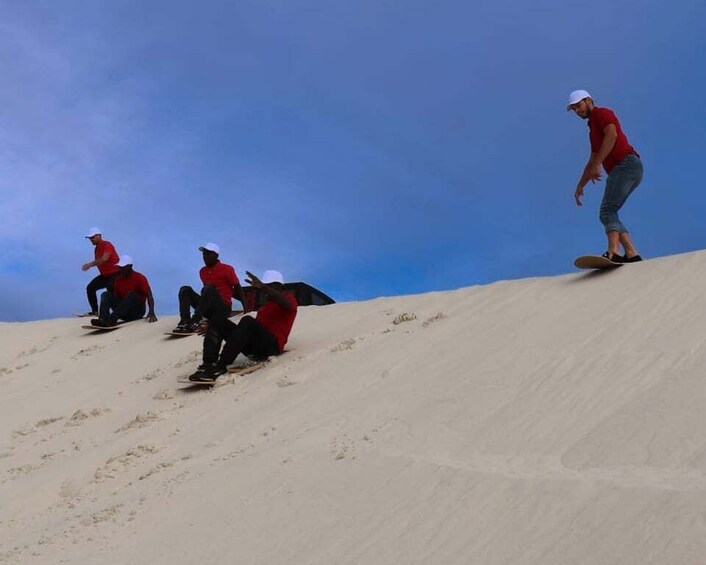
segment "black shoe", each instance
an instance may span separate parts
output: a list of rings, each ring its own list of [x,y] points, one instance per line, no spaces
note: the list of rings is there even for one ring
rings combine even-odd
[[[623,260],[624,263],[633,263],[643,261],[643,260],[640,255],[636,255],[630,258],[629,259],[626,255]]]
[[[196,332],[196,326],[192,324],[188,323],[179,323],[172,332],[177,333],[190,334]]]
[[[98,327],[104,328],[108,328],[113,327],[117,325],[117,323],[110,320],[108,320],[99,318],[97,319],[92,319],[91,321],[91,325]]]
[[[624,263],[625,262],[625,258],[623,256],[611,253],[607,251],[602,255],[602,257],[607,259],[613,263],[620,264]]]
[[[205,364],[198,367],[196,372],[189,377],[189,380],[195,382],[211,382],[215,381],[217,377],[227,373],[227,369],[224,365],[212,364]]]

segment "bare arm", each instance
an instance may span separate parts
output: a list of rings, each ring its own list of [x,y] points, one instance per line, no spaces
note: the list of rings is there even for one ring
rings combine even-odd
[[[88,263],[85,263],[81,268],[85,271],[95,266],[98,266],[102,264],[107,261],[110,257],[110,253],[106,251],[106,253],[97,259]]]
[[[286,310],[291,310],[292,306],[283,293],[268,285],[263,283],[254,275],[248,271],[245,271],[250,280],[247,280],[254,288],[263,290],[267,295],[271,299]]]
[[[157,318],[155,314],[155,307],[154,302],[153,295],[150,288],[147,296],[148,310],[148,314],[147,316],[148,322],[156,322]]]
[[[604,137],[600,148],[597,153],[592,153],[580,179],[577,185],[574,196],[578,206],[582,205],[581,200],[585,186],[589,181],[593,182],[601,179],[601,166],[606,157],[608,156],[614,147],[617,139],[617,130],[614,124],[609,124],[604,129]]]

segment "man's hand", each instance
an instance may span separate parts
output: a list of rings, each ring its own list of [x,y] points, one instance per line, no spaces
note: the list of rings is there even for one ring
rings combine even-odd
[[[202,336],[206,334],[208,330],[208,322],[205,320],[203,320],[197,324],[195,329],[197,334],[200,336]]]
[[[147,321],[150,323],[157,322],[158,320],[154,312],[149,312],[147,317]]]
[[[600,163],[596,164],[593,164],[588,167],[586,177],[592,182],[600,181],[602,176],[601,165]]]
[[[246,281],[248,284],[257,289],[262,288],[263,284],[261,280],[250,272],[246,271],[247,278]]]
[[[576,201],[577,206],[582,206],[582,203],[581,198],[583,197],[584,191],[584,187],[579,185],[576,189],[574,196]]]
[[[92,263],[86,263],[82,265],[82,271],[86,271],[90,269],[92,267]]]

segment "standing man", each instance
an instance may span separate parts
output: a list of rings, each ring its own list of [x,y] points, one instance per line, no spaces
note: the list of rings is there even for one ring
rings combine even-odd
[[[133,270],[133,259],[125,254],[117,264],[119,271],[113,281],[112,289],[103,293],[101,297],[99,318],[91,320],[91,324],[98,327],[111,327],[116,326],[119,320],[130,321],[137,320],[145,316],[146,304],[149,308],[148,313],[148,322],[156,322],[157,318],[155,314],[153,295],[147,278],[142,274]]]
[[[619,218],[618,212],[632,192],[637,188],[643,178],[643,166],[638,153],[629,143],[614,112],[609,109],[596,106],[588,92],[584,90],[576,90],[570,93],[567,109],[574,111],[577,116],[588,121],[591,155],[576,188],[574,196],[578,206],[583,206],[581,201],[586,183],[601,180],[601,165],[607,174],[605,190],[600,209],[599,219],[604,226],[608,241],[608,249],[602,256],[615,263],[630,263],[642,260],[626,228]],[[619,254],[621,244],[624,250],[624,255]]]
[[[258,309],[256,317],[244,316],[237,325],[229,320],[225,321],[223,333],[225,344],[217,361],[207,362],[204,356],[204,363],[189,379],[196,382],[210,382],[227,372],[227,366],[233,363],[237,357],[241,353],[257,358],[266,358],[272,355],[278,355],[283,352],[297,314],[297,302],[293,293],[284,289],[282,275],[279,271],[269,270],[263,274],[262,280],[246,270],[248,284],[258,290],[262,290],[267,296],[267,301]]]
[[[114,246],[108,241],[102,239],[101,229],[93,226],[85,237],[94,245],[94,261],[83,264],[82,269],[84,272],[93,267],[97,267],[99,272],[97,276],[89,282],[86,288],[87,297],[91,310],[84,316],[98,316],[98,308],[97,291],[106,288],[110,290],[114,276],[118,273],[119,269],[117,265],[119,258]]]

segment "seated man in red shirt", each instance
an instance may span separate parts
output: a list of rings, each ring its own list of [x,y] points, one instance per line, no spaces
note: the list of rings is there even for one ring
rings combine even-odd
[[[173,332],[180,333],[192,333],[196,332],[197,327],[203,316],[210,320],[223,318],[227,319],[231,312],[232,298],[236,297],[242,304],[245,311],[245,297],[237,275],[233,267],[219,261],[220,247],[214,243],[208,243],[198,248],[203,253],[203,261],[205,266],[200,269],[199,275],[204,287],[199,295],[191,286],[182,286],[179,291],[180,322]],[[195,310],[192,318],[191,308]]]
[[[225,321],[223,336],[226,343],[216,363],[204,363],[189,379],[196,382],[209,382],[226,373],[228,365],[232,364],[240,353],[260,359],[273,355],[280,355],[283,351],[297,314],[297,302],[294,293],[284,290],[282,274],[277,271],[269,270],[264,273],[262,281],[246,270],[247,281],[253,288],[263,290],[268,298],[264,305],[259,308],[256,318],[245,316],[236,324],[229,320]]]
[[[111,242],[102,239],[101,229],[92,226],[86,236],[95,247],[94,252],[94,261],[82,265],[82,270],[86,271],[94,266],[98,268],[99,274],[93,279],[89,283],[86,288],[87,297],[91,311],[86,314],[86,316],[94,316],[98,315],[98,306],[97,291],[106,288],[110,291],[114,277],[119,271],[117,265],[119,258],[114,246]]]
[[[153,297],[149,283],[144,275],[133,270],[133,259],[125,254],[117,264],[119,271],[113,282],[112,291],[104,292],[101,297],[99,318],[91,320],[91,324],[98,327],[114,327],[119,320],[130,321],[144,317],[147,303],[149,307],[148,316],[148,322],[156,322],[157,318],[155,314]]]

